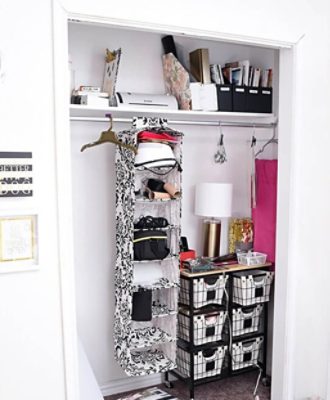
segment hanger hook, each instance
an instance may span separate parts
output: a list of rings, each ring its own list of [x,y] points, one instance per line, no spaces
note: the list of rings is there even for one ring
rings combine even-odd
[[[251,148],[255,146],[256,146],[256,142],[257,142],[255,134],[255,124],[253,124],[253,133],[251,143]]]
[[[112,130],[113,121],[112,120],[112,114],[110,113],[108,113],[105,115],[108,119],[109,117],[110,123],[109,131],[110,130]]]

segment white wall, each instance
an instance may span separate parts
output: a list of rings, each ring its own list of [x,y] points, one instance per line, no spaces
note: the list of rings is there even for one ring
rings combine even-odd
[[[34,196],[30,199],[0,199],[0,213],[13,215],[17,212],[37,213],[39,217],[39,270],[34,272],[25,272],[0,275],[0,398],[9,400],[26,399],[40,400],[44,399],[59,400],[65,398],[63,353],[57,236],[55,172],[53,97],[51,11],[51,2],[34,0],[26,2],[4,0],[0,6],[0,47],[5,75],[0,83],[0,151],[32,151],[34,163]]]
[[[329,55],[329,32],[328,28],[329,16],[328,1],[320,0],[312,2],[304,1],[279,1],[275,2],[253,1],[248,2],[240,1],[235,3],[234,12],[232,3],[224,2],[204,1],[202,7],[199,1],[167,2],[163,5],[144,1],[134,2],[122,1],[114,7],[107,2],[92,3],[85,1],[66,0],[64,3],[71,12],[98,15],[105,17],[170,24],[258,37],[297,40],[303,32],[305,35],[298,47],[295,59],[299,72],[294,78],[294,86],[295,108],[292,149],[293,158],[292,173],[293,178],[292,191],[292,205],[283,205],[292,208],[290,226],[289,275],[296,277],[296,284],[291,287],[291,310],[293,347],[284,350],[293,355],[293,363],[287,366],[292,388],[290,398],[301,399],[313,394],[326,395],[327,346],[328,318],[325,314],[328,302],[327,289],[328,273],[322,252],[327,248],[327,228],[329,224],[329,183],[327,155],[329,144],[327,117],[329,106],[327,72],[330,66]],[[275,364],[278,369],[283,367]]]

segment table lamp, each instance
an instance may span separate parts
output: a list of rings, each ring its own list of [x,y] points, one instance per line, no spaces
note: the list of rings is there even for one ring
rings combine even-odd
[[[195,215],[206,217],[209,217],[204,220],[203,256],[210,257],[219,257],[221,230],[221,222],[220,218],[229,217],[231,216],[232,202],[232,184],[226,183],[201,183],[196,185],[195,200]]]

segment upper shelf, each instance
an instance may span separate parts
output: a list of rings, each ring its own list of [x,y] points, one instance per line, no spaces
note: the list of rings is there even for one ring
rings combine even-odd
[[[229,112],[218,112],[175,110],[167,110],[156,108],[148,108],[144,107],[130,108],[106,107],[100,108],[91,106],[79,105],[70,105],[70,117],[89,118],[104,118],[106,113],[111,113],[113,118],[123,119],[124,118],[131,118],[135,116],[158,117],[168,118],[169,122],[173,121],[196,122],[206,123],[210,122],[215,124],[219,122],[228,123],[228,122],[254,124],[271,124],[276,123],[276,118],[274,114],[262,113],[251,113]]]

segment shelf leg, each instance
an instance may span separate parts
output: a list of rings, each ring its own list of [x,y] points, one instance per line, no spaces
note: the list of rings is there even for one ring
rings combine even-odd
[[[164,384],[166,388],[172,389],[174,386],[172,382],[170,381],[169,376],[170,375],[168,371],[166,371],[164,375]]]

